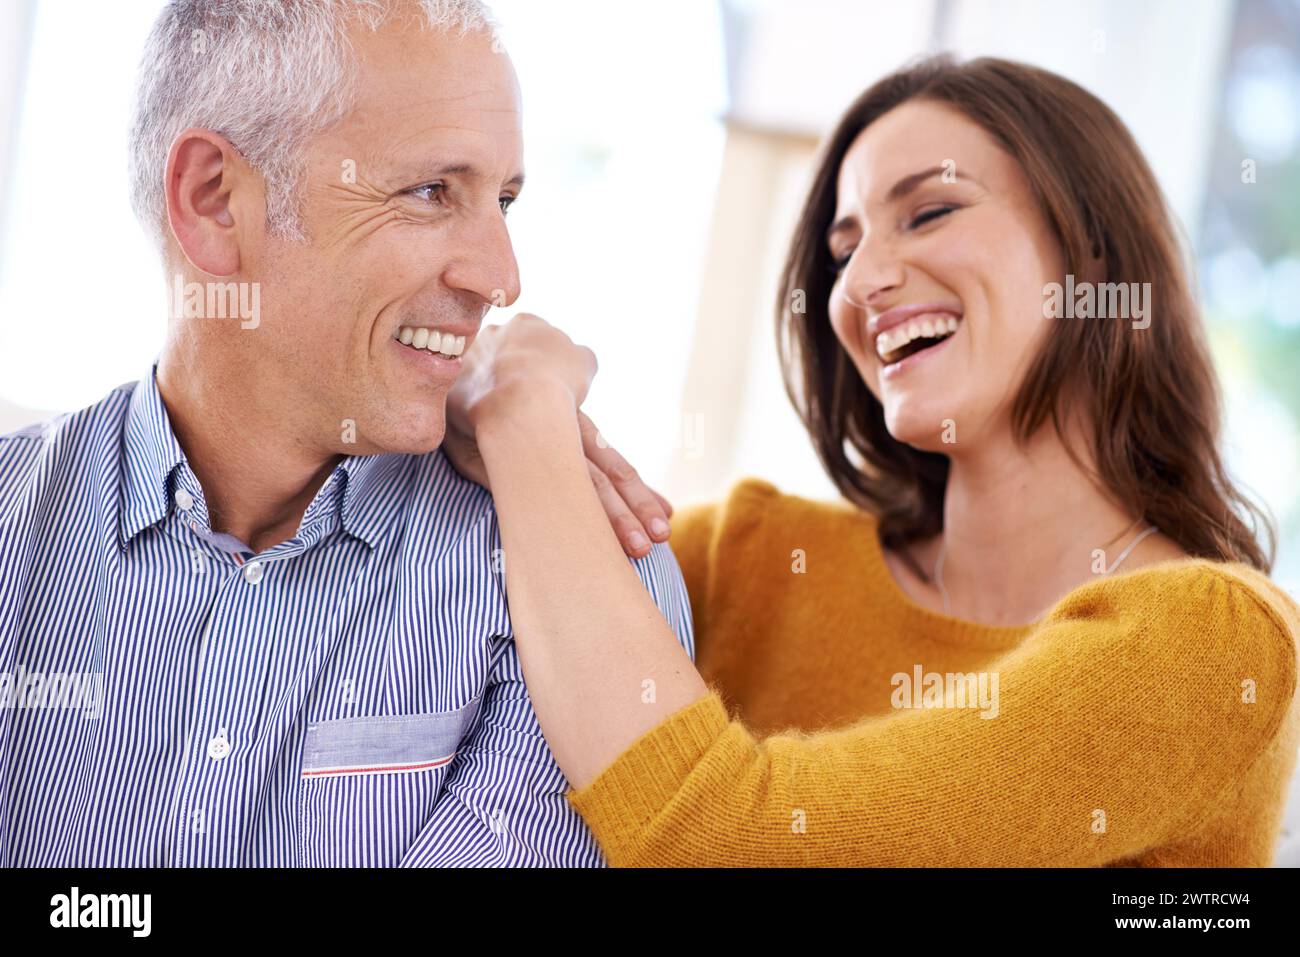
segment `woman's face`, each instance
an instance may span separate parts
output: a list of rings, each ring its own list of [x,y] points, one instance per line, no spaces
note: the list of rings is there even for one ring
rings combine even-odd
[[[859,134],[844,157],[838,176],[836,212],[827,239],[831,257],[840,267],[828,307],[834,331],[867,385],[882,404],[887,428],[895,438],[918,448],[950,454],[1009,433],[1009,405],[1052,320],[1043,318],[1044,285],[1060,280],[1064,266],[1060,248],[1019,166],[983,129],[949,106],[914,99],[884,114]]]

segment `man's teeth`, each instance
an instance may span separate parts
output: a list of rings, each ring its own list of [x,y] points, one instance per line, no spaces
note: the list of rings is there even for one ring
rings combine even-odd
[[[466,337],[453,335],[422,327],[402,326],[399,331],[398,339],[402,344],[454,358],[460,356],[465,349]]]
[[[876,339],[876,351],[882,359],[918,338],[931,338],[942,339],[956,331],[959,321],[955,316],[944,314],[928,314],[880,333]]]

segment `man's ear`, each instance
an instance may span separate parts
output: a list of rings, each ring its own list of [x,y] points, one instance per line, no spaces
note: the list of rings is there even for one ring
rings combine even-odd
[[[181,133],[172,144],[167,163],[165,197],[169,224],[182,253],[196,269],[213,276],[228,276],[238,272],[241,264],[241,229],[250,225],[241,214],[251,208],[250,194],[261,190],[255,174],[230,143],[223,136],[206,129],[192,128]]]

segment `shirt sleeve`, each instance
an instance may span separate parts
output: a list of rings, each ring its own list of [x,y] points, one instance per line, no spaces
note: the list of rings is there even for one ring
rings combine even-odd
[[[1296,653],[1290,624],[1248,588],[1216,572],[1172,576],[1134,600],[1133,590],[1098,582],[1073,592],[1024,643],[992,664],[998,681],[994,710],[916,706],[818,734],[785,733],[759,739],[730,717],[716,692],[686,707],[643,736],[588,786],[570,796],[615,866],[1093,866],[1122,860],[1185,833],[1212,813],[1295,711]]]
[[[528,695],[513,638],[502,638],[494,650],[495,660],[477,719],[454,759],[442,797],[403,862],[405,866],[528,866],[599,867],[606,863],[592,833],[566,799],[569,785],[546,744]],[[690,607],[678,567],[667,545],[656,544],[648,555],[632,563],[688,654],[693,655],[693,632]]]
[[[679,566],[691,606],[696,642],[704,642],[707,629],[706,613],[709,606],[710,582],[717,516],[720,506],[716,504],[697,504],[677,510],[671,520],[672,531],[669,544]]]
[[[738,535],[760,515],[767,500],[779,494],[776,486],[762,479],[750,477],[738,481],[722,501],[689,505],[676,511],[671,520],[672,533],[669,543],[679,565],[691,605],[697,656],[703,653],[711,626],[708,613],[720,594],[716,577],[721,569],[727,568],[724,541],[726,535]]]

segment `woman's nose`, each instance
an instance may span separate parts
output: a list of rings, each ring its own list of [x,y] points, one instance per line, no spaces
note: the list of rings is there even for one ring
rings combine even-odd
[[[860,242],[845,266],[842,283],[845,297],[850,303],[861,308],[874,306],[883,295],[896,290],[902,286],[905,278],[905,269],[897,257],[881,244],[870,245],[865,239]]]

